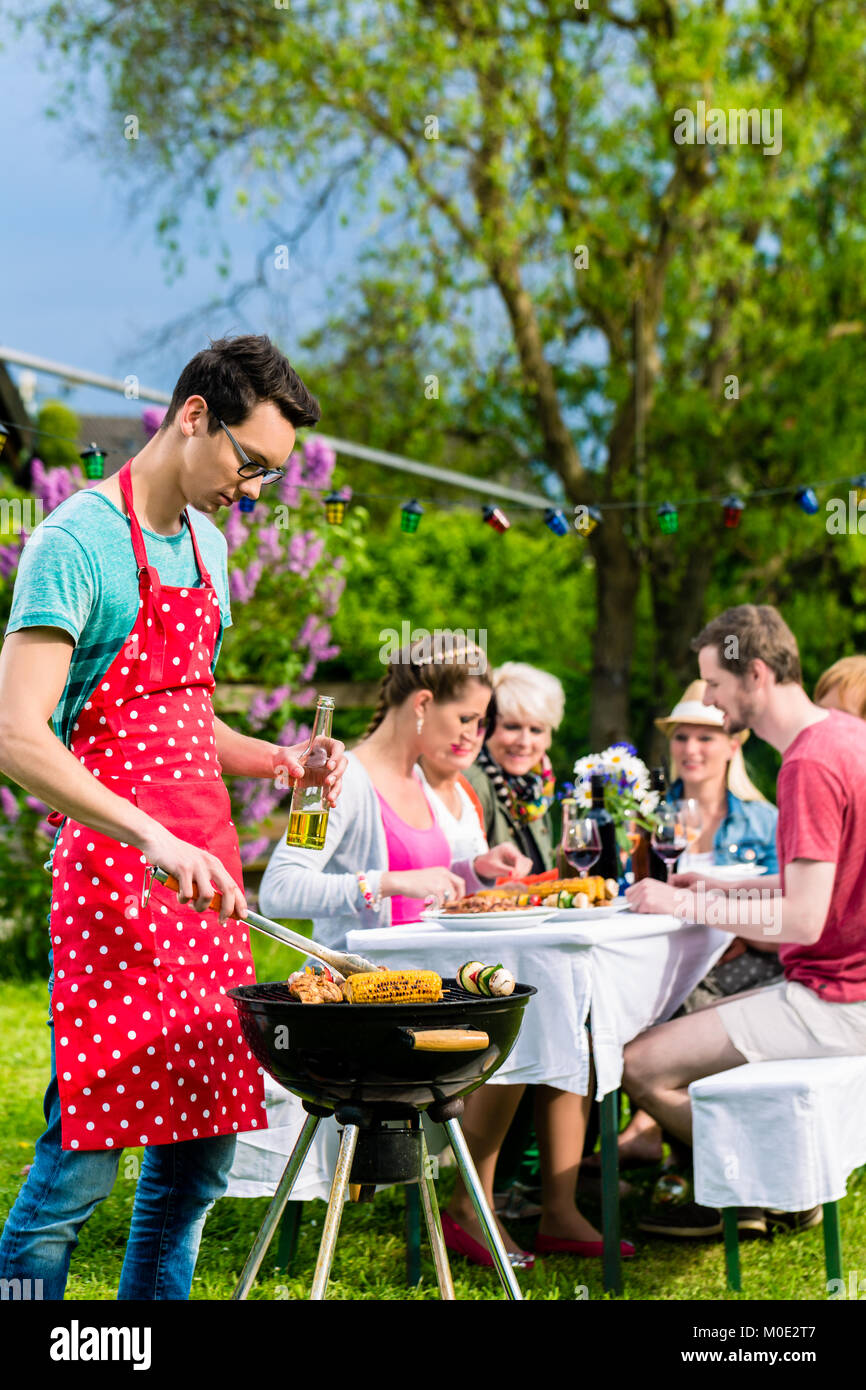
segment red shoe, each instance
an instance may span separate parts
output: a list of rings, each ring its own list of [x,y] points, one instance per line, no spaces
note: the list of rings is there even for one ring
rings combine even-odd
[[[601,1257],[603,1253],[603,1241],[582,1241],[539,1234],[535,1237],[534,1247],[537,1254],[573,1254],[586,1257]],[[623,1239],[620,1243],[620,1254],[622,1258],[632,1258],[635,1254],[635,1246]]]
[[[443,1234],[446,1247],[450,1252],[462,1255],[471,1262],[484,1267],[494,1267],[494,1260],[488,1249],[468,1234],[448,1213],[443,1211],[441,1215]],[[531,1252],[508,1252],[510,1265],[516,1269],[530,1269],[534,1266],[535,1258]]]

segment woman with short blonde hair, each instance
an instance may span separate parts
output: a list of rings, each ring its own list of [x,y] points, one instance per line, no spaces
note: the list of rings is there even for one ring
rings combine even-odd
[[[466,774],[482,805],[488,844],[512,843],[531,859],[533,872],[542,872],[552,868],[554,855],[550,811],[553,800],[554,778],[548,754],[553,734],[563,718],[565,699],[561,682],[552,674],[522,662],[507,662],[493,671],[493,695],[488,712],[488,733],[476,761]]]

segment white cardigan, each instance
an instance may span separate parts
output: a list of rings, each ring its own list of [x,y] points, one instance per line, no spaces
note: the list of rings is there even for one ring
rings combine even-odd
[[[348,931],[362,927],[391,926],[391,899],[382,899],[378,909],[369,909],[361,894],[356,874],[363,869],[374,897],[379,889],[382,872],[388,867],[386,838],[377,794],[364,765],[350,752],[337,805],[330,811],[324,849],[319,851],[288,846],[282,836],[273,851],[259,889],[259,904],[262,914],[277,919],[313,919],[313,939],[326,946],[344,950]],[[452,870],[465,880],[468,893],[483,886],[469,861],[451,863]]]

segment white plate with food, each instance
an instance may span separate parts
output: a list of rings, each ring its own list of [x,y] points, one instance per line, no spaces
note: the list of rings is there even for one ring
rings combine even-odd
[[[623,896],[614,900],[592,906],[579,908],[559,908],[555,910],[555,915],[558,921],[578,922],[593,920],[631,910],[631,905]]]
[[[538,907],[529,907],[506,910],[465,912],[445,911],[441,909],[429,908],[422,911],[419,918],[424,921],[432,921],[450,929],[469,931],[493,931],[499,929],[518,929],[522,927],[535,926],[557,915],[557,910]]]

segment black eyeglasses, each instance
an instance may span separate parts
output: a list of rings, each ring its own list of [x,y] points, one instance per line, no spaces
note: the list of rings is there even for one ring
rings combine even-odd
[[[227,435],[239,456],[243,461],[237,471],[239,476],[251,479],[261,477],[263,485],[275,482],[285,477],[286,473],[286,468],[271,468],[256,463],[249,458],[242,447],[222,420],[217,417],[217,422]]]

